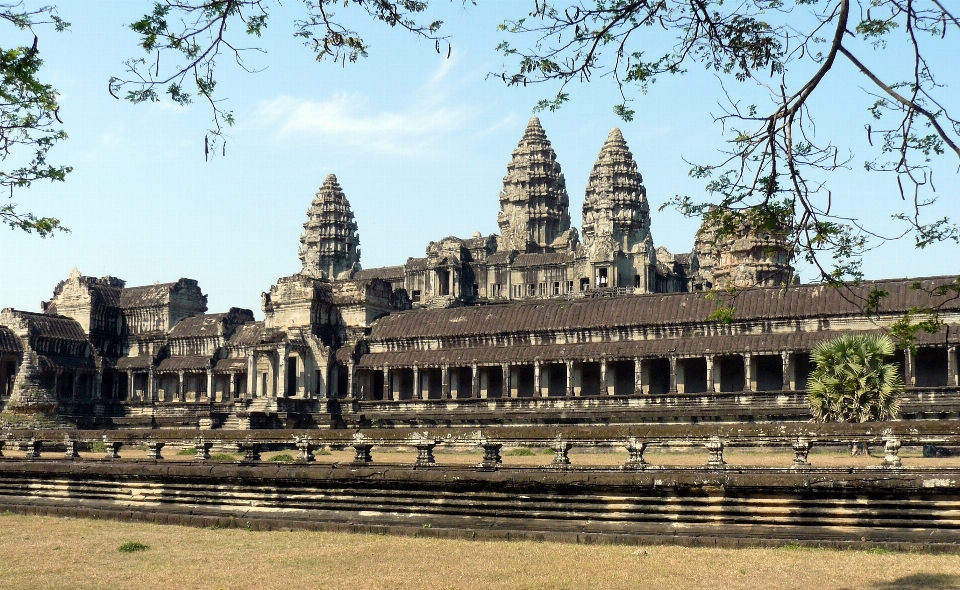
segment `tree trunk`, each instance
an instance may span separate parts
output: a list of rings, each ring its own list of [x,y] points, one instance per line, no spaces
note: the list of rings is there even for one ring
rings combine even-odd
[[[869,456],[871,455],[868,443],[862,442],[858,442],[851,445],[851,456]]]

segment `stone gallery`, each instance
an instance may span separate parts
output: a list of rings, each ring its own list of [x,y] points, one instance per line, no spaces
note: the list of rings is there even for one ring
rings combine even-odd
[[[401,266],[361,269],[358,226],[343,189],[331,173],[309,207],[300,246],[301,273],[281,278],[262,295],[263,321],[244,308],[208,314],[206,297],[195,279],[133,287],[114,277],[88,277],[75,270],[34,313],[5,308],[0,314],[0,405],[6,413],[46,414],[79,427],[193,427],[226,429],[430,424],[457,425],[780,419],[808,419],[802,394],[810,368],[809,351],[819,343],[843,333],[879,332],[913,308],[939,304],[946,325],[939,334],[922,334],[917,350],[899,353],[907,388],[904,416],[955,416],[957,409],[941,400],[957,387],[960,302],[937,299],[929,292],[954,277],[875,281],[841,289],[796,283],[785,233],[760,233],[746,227],[719,241],[707,226],[695,236],[690,253],[676,254],[654,247],[649,206],[638,168],[619,129],[612,129],[591,172],[584,197],[582,230],[571,227],[568,195],[556,154],[535,117],[512,154],[500,195],[499,234],[443,238],[427,245],[425,257],[409,258]],[[889,294],[870,318],[862,313],[868,292],[879,287]],[[732,322],[708,320],[721,303],[736,310]]]

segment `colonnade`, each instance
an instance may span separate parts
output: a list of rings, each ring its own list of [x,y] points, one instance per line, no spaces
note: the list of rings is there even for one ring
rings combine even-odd
[[[807,378],[812,367],[808,352],[782,351],[777,353],[710,354],[695,356],[640,357],[498,363],[384,365],[376,368],[368,363],[358,371],[352,363],[344,368],[350,375],[347,392],[361,399],[406,400],[428,399],[577,397],[597,395],[668,394],[805,390]],[[948,346],[945,359],[939,359],[944,347],[919,348],[921,357],[933,355],[935,362],[928,360],[917,367],[917,354],[907,349],[900,358],[906,387],[941,386],[960,386],[960,363],[956,346]]]

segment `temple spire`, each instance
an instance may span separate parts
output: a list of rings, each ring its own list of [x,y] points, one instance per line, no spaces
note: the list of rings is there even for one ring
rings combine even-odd
[[[625,253],[652,252],[649,209],[644,186],[635,161],[619,129],[612,128],[601,150],[590,174],[583,204],[583,231],[584,243],[589,249],[618,250]]]
[[[299,255],[303,266],[301,274],[314,278],[337,279],[340,274],[358,269],[360,256],[358,229],[352,210],[334,174],[329,174],[320,188],[307,213],[308,219],[304,226]]]
[[[501,232],[501,248],[507,250],[530,251],[540,251],[562,241],[570,227],[569,200],[563,175],[555,153],[537,117],[532,117],[529,122],[508,166],[500,197],[501,211],[498,216],[498,222]]]

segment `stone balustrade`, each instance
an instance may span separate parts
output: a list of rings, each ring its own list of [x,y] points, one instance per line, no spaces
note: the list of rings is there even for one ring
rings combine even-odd
[[[166,445],[196,449],[195,461],[210,460],[213,447],[238,449],[243,455],[240,464],[259,463],[261,450],[296,450],[298,463],[317,464],[313,451],[324,446],[355,449],[354,465],[361,466],[373,463],[376,448],[408,447],[417,450],[413,468],[437,467],[461,469],[463,465],[438,462],[435,449],[440,446],[453,450],[480,447],[484,453],[483,460],[472,468],[479,470],[498,470],[504,468],[501,452],[504,447],[550,448],[554,459],[542,468],[563,469],[608,469],[613,467],[576,467],[570,459],[570,450],[619,448],[627,451],[628,459],[619,469],[630,471],[696,468],[654,465],[643,457],[651,449],[703,449],[704,459],[700,469],[762,469],[758,467],[729,466],[724,457],[724,450],[753,448],[780,449],[793,459],[782,469],[805,470],[818,468],[810,459],[810,451],[814,446],[869,445],[883,449],[884,455],[878,467],[902,469],[901,447],[935,447],[960,446],[960,423],[938,421],[905,425],[901,422],[855,424],[707,425],[664,425],[641,427],[432,429],[427,431],[370,430],[347,436],[339,432],[323,431],[302,431],[292,436],[286,431],[217,431],[214,437],[209,430],[199,438],[194,431],[32,431],[8,431],[3,444],[14,444],[24,452],[23,457],[31,460],[48,459],[56,452],[57,458],[80,459],[82,450],[106,448],[104,459],[118,460],[123,447],[145,449],[147,460],[162,461],[161,449]]]

